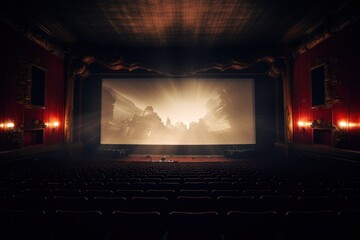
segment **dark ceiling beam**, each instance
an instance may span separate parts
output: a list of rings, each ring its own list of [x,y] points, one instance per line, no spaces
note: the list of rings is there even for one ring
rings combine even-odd
[[[0,20],[12,28],[12,30],[18,33],[36,44],[40,46],[52,54],[62,59],[64,59],[66,54],[66,51],[62,48],[60,47],[56,44],[52,43],[51,36],[46,32],[42,31],[38,31],[33,28],[29,27],[29,24],[22,22],[18,19],[12,18],[11,17],[2,15]]]
[[[293,57],[295,57],[304,53],[313,48],[332,36],[346,28],[347,26],[359,21],[360,19],[360,14],[358,4],[354,1],[348,1],[343,5],[341,5],[336,13],[325,20],[320,24],[313,27],[307,32],[309,32],[308,36],[303,39],[301,43],[296,44],[295,47],[292,47]]]

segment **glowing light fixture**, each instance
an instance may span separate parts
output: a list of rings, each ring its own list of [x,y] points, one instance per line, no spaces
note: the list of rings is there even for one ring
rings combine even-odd
[[[48,124],[50,125],[47,126],[52,127],[52,132],[53,134],[58,127],[59,127],[60,123],[57,121],[53,122]]]
[[[9,129],[13,129],[15,126],[16,125],[12,122],[8,122],[7,124],[6,122],[6,127]]]
[[[311,126],[311,122],[302,121],[298,121],[298,126],[300,127],[304,127]]]
[[[344,128],[348,126],[348,123],[345,121],[340,121],[339,124],[340,128]]]

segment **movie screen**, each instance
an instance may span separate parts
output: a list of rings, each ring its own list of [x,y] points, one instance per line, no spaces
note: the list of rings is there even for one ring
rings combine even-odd
[[[215,78],[195,78],[191,79],[167,78],[126,78],[112,79],[102,79],[101,137],[101,144],[152,145],[221,145],[244,144],[255,144],[255,124],[254,79],[227,78],[223,79]]]

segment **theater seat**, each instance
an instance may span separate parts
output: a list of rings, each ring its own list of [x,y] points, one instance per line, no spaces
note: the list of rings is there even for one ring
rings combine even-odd
[[[133,197],[129,200],[129,204],[131,211],[137,212],[135,211],[141,212],[152,211],[157,212],[164,213],[168,210],[169,206],[168,199],[164,197]]]
[[[213,203],[210,197],[209,196],[195,197],[183,196],[179,196],[176,201],[176,210],[179,211],[200,211],[198,212],[205,211],[210,211],[215,209],[213,205]]]
[[[44,239],[48,235],[47,216],[45,212],[41,210],[0,210],[0,239],[29,239],[33,240],[38,239]]]
[[[278,235],[279,227],[279,218],[276,212],[272,211],[260,212],[246,212],[232,211],[227,213],[224,227],[224,231],[225,239],[230,240],[241,239],[246,240],[255,239],[259,239],[276,240]]]
[[[286,213],[285,218],[284,240],[301,240],[305,239],[310,240],[326,240],[331,239],[332,234],[332,230],[334,226],[334,219],[331,211],[290,211]]]
[[[53,216],[52,227],[53,236],[55,240],[72,239],[103,239],[105,234],[104,227],[104,221],[102,213],[98,211],[75,211],[57,210]]]
[[[133,212],[115,211],[112,215],[110,226],[111,239],[113,240],[117,239],[122,240],[160,240],[164,238],[165,228],[161,216],[159,212]]]
[[[346,240],[356,240],[360,239],[360,210],[342,210],[338,212],[337,221],[337,239]]]
[[[170,213],[168,237],[168,240],[185,240],[183,239],[192,240],[221,240],[221,234],[220,215],[216,212],[182,212],[176,211]]]
[[[125,211],[128,209],[127,206],[127,202],[125,198],[123,197],[94,197],[94,198],[91,202],[91,209],[94,210],[98,210],[102,212],[105,216],[111,215],[112,212],[117,210],[121,211]]]

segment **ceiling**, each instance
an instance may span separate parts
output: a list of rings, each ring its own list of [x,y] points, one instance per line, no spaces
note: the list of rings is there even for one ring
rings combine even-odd
[[[98,0],[78,1],[74,0],[32,1],[24,1],[15,0],[2,3],[1,17],[17,21],[44,34],[52,41],[64,47],[78,46],[83,45],[118,47],[122,46],[145,47],[178,47],[195,46],[213,47],[236,46],[283,45],[289,45],[301,40],[308,35],[317,27],[351,1],[347,0],[210,0]]]

